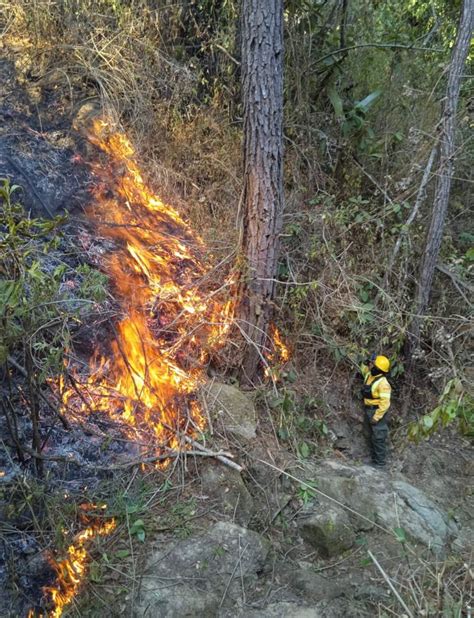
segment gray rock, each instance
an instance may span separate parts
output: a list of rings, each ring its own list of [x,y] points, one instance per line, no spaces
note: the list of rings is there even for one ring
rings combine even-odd
[[[234,386],[217,382],[214,382],[203,388],[203,394],[213,422],[219,425],[222,432],[227,432],[235,436],[244,440],[251,440],[256,437],[256,412],[254,404],[250,398]]]
[[[239,472],[215,462],[209,462],[202,472],[201,476],[202,492],[217,503],[216,508],[220,510],[222,514],[231,518],[237,523],[244,526],[248,525],[254,512],[254,503],[252,497],[246,487]]]
[[[202,592],[190,585],[167,586],[163,583],[156,582],[153,578],[142,578],[140,601],[135,606],[135,616],[139,617],[154,618],[158,617],[163,618],[192,617],[215,618],[220,600],[217,596],[209,592]]]
[[[247,610],[236,615],[242,618],[343,618],[347,618],[366,617],[374,614],[365,605],[353,600],[337,599],[335,600],[323,601],[310,605],[302,605],[292,602],[280,602],[270,604],[263,609],[255,610]]]
[[[218,522],[204,534],[177,543],[172,547],[164,546],[152,552],[145,569],[140,597],[135,604],[137,617],[148,616],[158,616],[167,618],[186,616],[215,616],[222,599],[232,605],[241,594],[242,582],[250,582],[263,567],[268,553],[268,547],[266,541],[256,533],[229,522]]]
[[[240,615],[250,618],[325,618],[325,616],[319,609],[315,607],[301,606],[294,603],[281,602],[268,605],[268,606],[261,610],[250,610]]]
[[[311,601],[315,601],[333,599],[341,596],[344,592],[344,586],[339,582],[336,579],[332,580],[319,574],[307,569],[297,569],[290,571],[288,579],[290,588],[297,594]]]
[[[306,513],[300,524],[300,534],[306,541],[319,550],[324,557],[329,557],[340,554],[350,548],[354,544],[356,537],[354,530],[345,511],[341,508],[333,504],[329,505],[320,505],[313,508],[316,509]]]
[[[317,473],[319,488],[330,496],[349,507],[356,512],[348,515],[352,527],[356,530],[369,530],[376,523],[392,530],[398,527],[403,528],[409,538],[416,542],[420,542],[439,552],[448,541],[450,536],[456,532],[454,524],[449,522],[448,516],[424,492],[410,484],[403,477],[393,478],[385,471],[379,471],[367,466],[354,466],[334,461],[326,461],[319,469]],[[327,506],[333,503],[326,501]]]

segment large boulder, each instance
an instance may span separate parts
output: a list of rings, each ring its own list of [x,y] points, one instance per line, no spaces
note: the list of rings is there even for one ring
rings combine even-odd
[[[241,440],[247,441],[256,438],[256,422],[257,417],[255,407],[252,400],[235,386],[214,381],[203,387],[202,393],[204,398],[213,423],[219,432],[223,434],[229,433]]]
[[[323,521],[328,511],[338,513],[337,521],[343,522],[340,510],[344,510],[349,523],[354,531],[369,530],[377,525],[389,530],[401,527],[411,541],[422,543],[437,552],[442,550],[457,531],[456,527],[445,512],[438,506],[421,490],[408,483],[402,475],[392,477],[386,471],[379,471],[367,466],[356,466],[330,460],[322,463],[314,473],[317,478],[318,488],[323,492],[349,508],[345,509],[332,501],[319,496],[310,509],[310,517]],[[304,521],[301,525],[302,534],[304,529]]]
[[[164,618],[182,616],[216,616],[219,606],[232,605],[241,596],[242,585],[248,584],[257,579],[257,574],[264,566],[268,551],[268,546],[265,540],[257,533],[228,522],[218,522],[202,535],[178,542],[170,548],[168,543],[164,543],[150,554],[143,577],[140,597],[135,606],[136,616],[159,616]]]
[[[320,554],[325,557],[329,557],[340,554],[352,547],[356,538],[356,534],[352,526],[346,513],[343,509],[332,504],[327,504],[323,510],[309,510],[300,520],[300,533],[303,538],[314,547],[319,550]]]

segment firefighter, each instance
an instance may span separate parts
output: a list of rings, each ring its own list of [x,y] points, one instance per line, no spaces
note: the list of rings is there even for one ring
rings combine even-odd
[[[390,406],[391,388],[387,378],[390,368],[390,362],[388,358],[382,355],[374,355],[362,363],[361,369],[364,380],[362,391],[365,409],[364,425],[370,438],[373,466],[382,468],[385,466],[387,453],[388,423],[388,411]]]

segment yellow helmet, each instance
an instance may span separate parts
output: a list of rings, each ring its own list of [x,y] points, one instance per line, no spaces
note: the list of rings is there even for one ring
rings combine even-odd
[[[388,358],[382,355],[380,355],[375,358],[374,365],[384,373],[388,373],[390,369],[390,362]]]

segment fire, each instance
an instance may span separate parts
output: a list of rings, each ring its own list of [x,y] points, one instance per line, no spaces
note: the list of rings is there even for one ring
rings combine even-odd
[[[134,158],[134,149],[124,134],[111,129],[104,120],[94,122],[89,138],[109,157],[107,167],[96,164],[93,169],[97,182],[88,214],[101,238],[114,243],[111,253],[105,257],[104,269],[111,279],[122,313],[120,321],[111,327],[109,346],[96,351],[90,365],[89,377],[85,379],[75,375],[77,389],[66,388],[63,382],[60,387],[64,407],[81,414],[102,413],[125,425],[130,436],[160,446],[179,447],[183,432],[192,433],[205,424],[194,394],[205,378],[202,367],[211,349],[219,345],[232,322],[234,302],[217,300],[222,295],[209,282],[203,286],[210,269],[204,261],[206,251],[204,245],[172,207],[163,203],[147,186]]]
[[[271,325],[270,329],[270,338],[271,336],[273,350],[265,355],[269,364],[265,368],[264,373],[265,377],[269,378],[276,382],[280,379],[281,371],[282,366],[286,364],[290,358],[290,353],[289,349],[283,340],[278,329],[275,325]]]
[[[279,332],[278,328],[274,326],[273,329],[273,340],[276,353],[277,352],[280,362],[284,363],[288,361],[290,357],[289,349],[283,341]]]
[[[105,536],[111,533],[116,527],[116,521],[113,519],[108,521],[91,521],[87,528],[80,532],[74,539],[74,543],[69,546],[67,550],[67,557],[59,562],[52,560],[53,567],[56,572],[57,579],[55,585],[51,587],[45,587],[44,592],[50,595],[53,605],[52,611],[48,614],[50,618],[60,618],[65,608],[72,600],[76,595],[86,573],[89,559],[89,555],[86,547],[90,540],[98,536]],[[94,505],[81,505],[82,509],[94,508]],[[105,508],[104,504],[101,508]]]
[[[58,562],[51,557],[51,563],[56,573],[56,582],[54,586],[47,586],[42,589],[49,597],[53,607],[46,615],[42,612],[37,613],[31,608],[27,614],[28,618],[52,618],[60,618],[64,610],[70,603],[76,595],[87,573],[89,558],[87,547],[92,539],[98,536],[107,536],[115,529],[116,523],[114,519],[106,521],[100,521],[87,513],[92,509],[106,510],[106,505],[97,506],[93,504],[80,504],[82,511],[81,518],[88,526],[74,538],[74,543],[69,546],[66,553],[67,557]]]

